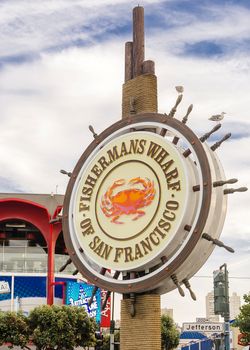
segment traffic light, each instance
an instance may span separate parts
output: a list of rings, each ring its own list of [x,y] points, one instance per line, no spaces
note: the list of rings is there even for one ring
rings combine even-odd
[[[228,282],[227,277],[225,272],[220,269],[215,271],[213,277],[214,277],[213,282],[214,280],[214,312],[217,316],[217,314],[224,316],[229,313],[228,292]]]

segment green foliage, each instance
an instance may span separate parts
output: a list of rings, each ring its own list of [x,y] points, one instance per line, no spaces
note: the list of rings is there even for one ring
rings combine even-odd
[[[102,350],[110,350],[110,336],[111,335],[107,334],[105,336],[104,334],[102,346],[99,348]],[[120,333],[117,329],[114,333],[114,340],[115,342],[119,342],[120,340]]]
[[[167,315],[162,315],[161,320],[161,346],[162,350],[169,350],[173,349],[177,347],[179,343],[179,338],[180,334],[171,317]],[[104,335],[103,342],[103,344],[100,349],[103,350],[109,350],[110,348],[110,335]],[[114,336],[114,341],[119,343],[120,339],[120,333],[119,331],[115,331]]]
[[[21,312],[0,312],[0,346],[4,343],[10,343],[9,347],[18,346],[22,348],[29,348],[27,345],[30,339],[39,350],[59,349],[62,350],[72,350],[76,347],[80,346],[83,347],[93,345],[95,342],[95,336],[96,324],[94,320],[90,319],[83,308],[68,306],[49,306],[45,305],[36,308],[30,313],[29,317],[24,316]]]
[[[26,346],[29,340],[29,336],[30,334],[27,319],[21,312],[16,313],[14,312],[0,312],[0,346],[4,343],[10,343],[9,348],[13,348],[13,346],[20,346],[23,350],[23,348],[29,348]]]
[[[96,324],[94,320],[90,319],[83,308],[68,306],[58,306],[54,305],[50,306],[44,305],[34,309],[30,314],[29,319],[29,323],[32,334],[32,341],[36,346],[38,350],[52,349],[69,350],[73,350],[74,347],[80,346],[85,347],[94,343],[94,335],[96,328]]]
[[[173,320],[170,316],[166,315],[162,315],[161,318],[161,346],[162,350],[169,350],[173,349],[177,347],[179,343],[179,335],[180,335],[175,325]]]
[[[96,324],[94,320],[90,319],[83,308],[68,306],[49,306],[45,305],[36,308],[30,313],[29,317],[25,317],[21,312],[17,313],[9,312],[0,312],[0,346],[4,343],[10,343],[10,347],[19,346],[22,348],[28,348],[27,345],[30,339],[39,350],[71,350],[79,346],[84,347],[94,345],[95,339]],[[162,350],[170,350],[177,347],[179,343],[179,333],[172,319],[166,315],[161,316],[161,328]],[[102,350],[109,350],[110,336],[104,336]],[[247,316],[249,330],[250,318],[250,295],[245,300],[248,304],[248,311]],[[115,342],[119,341],[119,332],[115,331]],[[241,309],[245,312],[244,305]],[[244,328],[243,332],[248,331]]]
[[[240,309],[240,313],[235,320],[234,326],[237,327],[239,327],[241,333],[244,333],[247,341],[250,342],[250,292],[247,296],[247,294],[243,296],[245,303]]]
[[[103,339],[103,343],[101,349],[104,350],[110,350],[110,335],[106,334],[107,335],[104,335]]]

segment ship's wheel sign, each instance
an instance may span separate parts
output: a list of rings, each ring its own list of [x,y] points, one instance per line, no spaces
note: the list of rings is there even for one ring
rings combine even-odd
[[[217,146],[212,148],[205,143],[211,132],[200,138],[182,122],[169,116],[155,113],[147,113],[119,121],[97,136],[80,158],[71,176],[65,197],[63,219],[63,228],[66,245],[70,256],[77,268],[89,281],[102,288],[123,293],[142,292],[155,289],[161,294],[177,287],[182,294],[180,284],[184,284],[190,289],[188,279],[194,275],[209,257],[217,241],[222,229],[226,212],[226,202],[225,189],[221,186],[226,183],[223,170],[214,151]]]
[[[185,225],[185,214],[189,200],[189,181],[184,162],[173,145],[164,141],[159,135],[150,133],[146,131],[137,131],[124,134],[109,140],[100,150],[86,161],[86,167],[82,168],[74,194],[76,203],[72,207],[72,228],[76,234],[77,239],[90,259],[108,269],[125,271],[129,269],[149,267],[152,259],[159,258],[178,230]]]

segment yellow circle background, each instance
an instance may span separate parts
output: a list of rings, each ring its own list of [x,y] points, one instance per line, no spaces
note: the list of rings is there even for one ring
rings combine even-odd
[[[73,216],[73,221],[75,229],[79,242],[85,253],[89,258],[101,266],[116,270],[120,270],[135,269],[157,259],[177,233],[180,226],[183,225],[182,221],[185,213],[188,200],[189,184],[187,174],[182,156],[172,143],[156,134],[141,131],[137,131],[117,137],[105,145],[93,158],[88,160],[87,165],[82,171],[81,177],[77,189],[76,198]],[[145,211],[145,215],[141,216],[138,220],[133,221],[133,215],[122,214],[119,219],[124,224],[119,224],[111,222],[112,217],[108,218],[104,215],[100,207],[103,194],[109,189],[116,180],[125,179],[126,183],[135,177],[148,178],[154,181],[156,192],[155,197],[151,204],[141,209]],[[175,220],[171,222],[171,229],[167,232],[163,232],[167,235],[157,246],[153,246],[152,250],[139,259],[125,262],[124,256],[117,262],[114,261],[115,249],[119,248],[123,249],[130,246],[134,249],[135,245],[146,239],[156,226],[161,218],[166,207],[166,203],[171,200],[177,201],[179,205]],[[95,177],[91,170],[101,157],[107,157],[107,151],[116,146],[118,150],[121,149],[123,143],[129,144],[131,139],[146,140],[145,150],[143,154],[135,153],[125,155],[112,162],[101,174],[97,180],[94,187],[90,202],[83,202],[90,205],[90,210],[84,212],[85,217],[79,211],[79,205],[82,194],[82,190],[88,175]],[[164,162],[173,159],[175,164],[169,169],[177,168],[179,174],[178,178],[181,184],[181,190],[179,191],[168,189],[165,175],[159,164],[152,158],[146,155],[151,141],[154,142],[167,151],[169,155]],[[89,247],[95,236],[98,236],[105,246],[112,248],[108,259],[104,259],[101,254],[97,254]],[[83,237],[80,223],[84,218],[90,218],[94,233]],[[133,188],[143,188],[139,184]],[[126,169],[125,164],[129,165]]]

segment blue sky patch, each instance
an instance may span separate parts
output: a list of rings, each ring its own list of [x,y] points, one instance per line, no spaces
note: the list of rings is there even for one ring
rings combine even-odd
[[[210,8],[211,9],[216,6],[216,7],[220,7],[222,8],[226,6],[239,6],[244,7],[248,9],[250,9],[250,1],[248,0],[204,0],[200,1],[194,0],[195,1],[187,0],[177,0],[173,1],[162,1],[161,6],[168,10],[168,9],[172,11],[183,12],[191,13],[195,15],[200,14],[202,14],[202,10]]]
[[[202,41],[195,43],[191,44],[187,43],[184,48],[183,54],[186,55],[194,56],[202,58],[210,58],[217,57],[223,54],[224,53],[223,48],[222,46],[214,42],[208,41]]]
[[[250,138],[250,125],[249,123],[237,122],[223,122],[222,120],[222,125],[221,129],[214,134],[212,134],[208,141],[213,143],[219,140],[223,137],[226,135],[224,134],[230,133],[232,134],[230,138],[232,140],[236,140],[244,138]],[[215,122],[211,123],[211,129],[216,124]],[[226,117],[228,116],[226,114],[225,118],[230,118],[230,116]]]
[[[9,193],[17,192],[18,193],[22,193],[23,191],[15,184],[10,180],[4,177],[0,176],[0,192]]]
[[[6,65],[10,64],[13,65],[17,65],[29,62],[31,62],[39,58],[39,55],[34,53],[21,53],[17,55],[1,56],[0,57],[0,68],[1,68]]]
[[[124,4],[120,6],[116,5],[111,5],[100,7],[96,6],[91,9],[94,14],[90,16],[86,15],[86,8],[82,5],[74,6],[69,3],[67,16],[69,20],[64,21],[65,11],[58,7],[49,13],[45,11],[38,14],[27,14],[23,16],[21,12],[16,14],[11,20],[6,21],[1,30],[4,38],[8,45],[2,48],[2,56],[0,56],[0,68],[8,64],[17,65],[36,60],[42,52],[59,52],[72,47],[85,47],[104,42],[117,37],[121,40],[125,39],[132,40],[132,13],[129,13],[129,6]],[[190,28],[198,22],[200,26],[213,23],[217,27],[227,14],[226,9],[230,9],[231,14],[234,8],[245,10],[250,9],[250,0],[205,0],[199,1],[179,0],[150,3],[145,5],[145,31],[147,36],[152,32],[164,32],[168,35],[174,34],[175,29]],[[219,42],[212,41],[214,36],[213,30],[210,36],[199,38],[200,42],[195,42],[195,38],[186,39],[182,54],[190,56],[212,58],[236,51],[242,52],[250,50],[249,40],[244,39],[246,35],[243,27],[243,36],[239,41],[230,33],[221,37]],[[13,55],[12,46],[17,47],[19,51]],[[25,42],[25,47],[19,44],[19,39]]]

